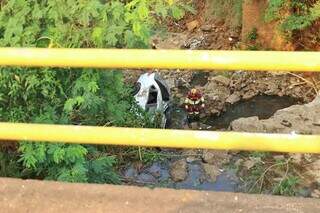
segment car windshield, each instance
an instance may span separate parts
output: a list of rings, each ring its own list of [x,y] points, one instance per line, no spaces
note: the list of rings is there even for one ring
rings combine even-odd
[[[137,95],[141,88],[141,83],[137,82],[136,82],[133,87],[132,91],[132,95],[134,96]]]
[[[159,87],[161,91],[163,101],[169,101],[170,97],[169,93],[167,89],[159,80],[155,79],[155,80],[159,86]]]

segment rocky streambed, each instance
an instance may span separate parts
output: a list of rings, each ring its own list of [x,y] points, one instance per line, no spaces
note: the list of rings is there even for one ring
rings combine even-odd
[[[315,99],[319,80],[314,76],[302,76],[294,73],[282,72],[275,73],[265,72],[226,71],[222,72],[205,70],[199,72],[191,70],[157,70],[166,81],[170,88],[174,106],[173,121],[170,128],[177,129],[185,129],[186,114],[183,109],[184,98],[190,89],[196,87],[202,91],[206,100],[206,112],[202,115],[201,124],[193,128],[204,130],[235,131],[281,133],[287,133],[293,131],[303,134],[316,134],[320,125],[319,109],[319,100],[309,103]],[[320,187],[319,172],[320,156],[304,154],[260,153],[236,152],[205,150],[169,150],[165,149],[154,153],[164,157],[159,160],[138,166],[133,163],[129,163],[123,168],[122,173],[125,182],[129,184],[157,187],[164,187],[224,191],[234,191],[320,197]],[[159,49],[178,49],[182,48],[197,49],[236,49],[238,34],[223,26],[211,24],[195,32],[185,33],[174,33],[167,35],[165,39],[158,38],[157,45]],[[133,72],[129,70],[125,72],[126,81],[130,83],[135,82],[142,71]]]

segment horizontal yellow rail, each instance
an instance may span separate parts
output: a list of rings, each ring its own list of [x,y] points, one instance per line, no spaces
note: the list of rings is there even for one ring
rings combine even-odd
[[[23,49],[15,48],[0,48],[0,66],[19,66],[38,67],[42,66],[57,67],[80,67],[103,68],[156,68],[171,69],[178,68],[182,69],[213,70],[240,70],[261,71],[265,70],[282,71],[303,71],[320,72],[320,52],[294,52],[260,51],[217,51],[195,50],[146,50],[124,49],[53,49],[27,48]]]
[[[185,69],[212,70],[242,70],[261,71],[265,70],[280,71],[303,71],[320,72],[320,52],[306,52],[226,51],[156,50],[101,49],[70,49],[0,48],[0,66],[16,66],[39,67],[43,66],[56,67],[81,67],[104,68],[157,68],[172,69],[176,68]],[[0,123],[0,140],[23,141],[39,141],[96,144],[125,145],[159,147],[194,148],[267,151],[284,152],[320,153],[320,136],[312,135],[247,133],[229,132],[195,131],[148,129],[116,128],[112,127],[69,126],[59,125],[21,124],[7,123]]]
[[[22,140],[33,141],[64,142],[70,143],[93,144],[125,145],[138,146],[161,147],[184,148],[199,148],[212,149],[235,150],[246,150],[283,152],[308,153],[320,153],[320,136],[310,135],[282,134],[243,133],[233,132],[194,131],[182,130],[141,129],[126,128],[104,127],[77,126],[67,125],[54,125],[11,123],[0,123],[0,141],[11,140],[18,141]]]

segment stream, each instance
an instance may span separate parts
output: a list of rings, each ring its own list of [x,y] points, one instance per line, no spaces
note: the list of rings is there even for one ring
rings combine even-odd
[[[169,158],[161,162],[156,162],[146,167],[140,172],[136,171],[132,165],[128,166],[123,173],[124,177],[129,180],[135,185],[149,185],[155,187],[164,187],[180,189],[191,189],[200,190],[236,192],[240,190],[240,181],[235,172],[230,169],[220,169],[220,175],[218,175],[215,181],[212,182],[204,170],[204,163],[202,158],[196,158],[190,161],[186,157],[187,167],[187,176],[183,181],[175,182],[170,178],[170,167],[171,163],[185,157],[178,157],[181,150],[162,150],[161,153],[168,154],[168,156],[173,152],[175,153],[175,157]],[[227,107],[226,111],[219,116],[209,116],[201,121],[203,123],[209,126],[208,130],[227,130],[231,122],[239,118],[257,116],[261,119],[265,119],[269,118],[278,110],[297,104],[297,100],[289,97],[269,96],[264,95],[262,96],[257,96],[247,101],[243,101]],[[171,129],[182,129],[187,117],[187,116],[184,110],[179,108],[174,108],[172,118]]]

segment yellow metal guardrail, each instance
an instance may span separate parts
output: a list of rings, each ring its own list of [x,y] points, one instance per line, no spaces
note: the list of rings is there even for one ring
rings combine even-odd
[[[202,131],[176,130],[146,129],[126,128],[104,127],[77,126],[67,125],[57,125],[9,123],[0,123],[0,138],[6,140],[18,140],[64,142],[71,143],[94,144],[124,145],[137,146],[161,147],[184,148],[224,149],[233,150],[244,150],[288,152],[320,153],[320,136],[289,134],[274,134],[252,133],[226,132]]]
[[[215,51],[166,50],[138,50],[104,49],[31,49],[0,48],[0,66],[19,66],[38,67],[42,66],[61,67],[84,67],[107,68],[159,68],[174,69],[172,68],[207,70],[244,70],[261,71],[265,70],[282,71],[303,71],[320,72],[320,52],[289,52]],[[320,135],[273,134],[226,132],[200,131],[144,129],[103,127],[74,126],[31,124],[0,123],[0,140],[22,141],[20,140],[76,143],[126,145],[160,147],[195,148],[268,151],[285,152],[320,153]]]
[[[0,48],[0,66],[19,66],[38,67],[42,66],[63,67],[80,67],[103,68],[160,68],[169,69],[178,68],[182,69],[213,70],[252,70],[256,71],[260,70],[287,71],[307,71],[320,72],[320,52],[294,52],[260,51],[217,51],[195,50],[146,50],[124,49],[40,49],[32,48],[28,49],[6,48]]]

